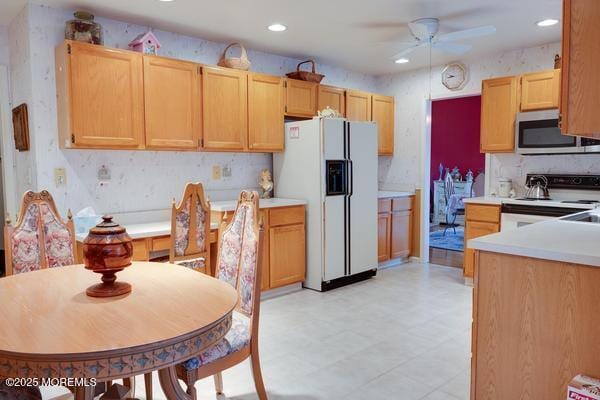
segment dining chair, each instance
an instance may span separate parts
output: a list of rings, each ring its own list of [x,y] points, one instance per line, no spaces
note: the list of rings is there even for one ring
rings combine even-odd
[[[198,271],[210,274],[210,245],[209,241],[210,229],[210,203],[205,199],[203,187],[201,183],[188,183],[185,187],[183,196],[178,206],[173,200],[172,210],[171,227],[171,242],[169,258],[170,262],[188,267]]]
[[[456,197],[454,181],[450,174],[446,174],[444,182],[444,193],[446,204],[446,225],[443,232],[443,236],[445,236],[446,232],[449,228],[453,229],[454,234],[456,234],[456,219],[458,215],[464,215],[465,211],[464,207],[458,206],[457,204],[460,199]]]
[[[27,191],[23,197],[20,213],[14,226],[7,219],[4,231],[4,236],[6,271],[8,275],[74,264],[76,251],[75,242],[74,226],[70,209],[66,222],[61,218],[51,195],[48,191],[44,190],[40,192]]]
[[[259,324],[262,241],[263,231],[262,224],[258,220],[258,193],[243,191],[240,195],[235,212],[230,222],[222,231],[216,267],[216,278],[229,284],[237,290],[239,298],[238,304],[233,313],[231,328],[222,340],[202,353],[177,366],[176,370],[178,378],[185,382],[187,395],[192,399],[196,400],[196,391],[194,385],[197,380],[213,376],[217,395],[223,393],[223,381],[221,372],[238,364],[250,357],[256,391],[260,400],[266,400],[267,396],[261,373],[258,348],[258,332]]]

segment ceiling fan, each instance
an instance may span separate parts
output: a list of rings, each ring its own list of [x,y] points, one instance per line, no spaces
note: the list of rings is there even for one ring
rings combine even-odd
[[[493,25],[482,26],[474,28],[446,33],[438,34],[439,28],[439,19],[435,18],[421,18],[409,23],[408,27],[417,42],[411,43],[406,43],[410,45],[401,51],[393,57],[394,61],[400,59],[411,53],[421,47],[425,47],[429,45],[433,48],[459,55],[468,52],[472,47],[470,44],[454,43],[466,39],[490,35],[496,33],[496,29]]]

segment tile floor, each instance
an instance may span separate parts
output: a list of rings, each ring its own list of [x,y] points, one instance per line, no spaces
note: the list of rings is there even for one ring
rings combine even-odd
[[[472,289],[463,284],[461,271],[455,268],[410,263],[380,271],[376,278],[326,293],[306,290],[264,301],[261,308],[260,337],[263,376],[270,399],[307,400],[327,399],[364,400],[390,399],[399,400],[469,400],[469,386]],[[197,383],[198,399],[256,399],[250,365],[246,362],[224,373],[224,396],[216,397],[212,379],[206,379]],[[136,398],[144,398],[143,378],[139,376],[136,381]],[[156,376],[154,377],[154,399],[164,399]]]

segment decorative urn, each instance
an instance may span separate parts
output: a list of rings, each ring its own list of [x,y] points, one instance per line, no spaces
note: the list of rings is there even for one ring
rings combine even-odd
[[[85,268],[97,273],[102,274],[102,283],[97,284],[89,287],[86,292],[88,296],[97,297],[109,297],[122,295],[131,292],[131,286],[129,283],[116,281],[116,273],[131,265],[133,250],[132,240],[126,232],[125,228],[114,222],[112,216],[102,216],[103,221],[94,227],[90,229],[89,233],[83,243],[83,255]]]

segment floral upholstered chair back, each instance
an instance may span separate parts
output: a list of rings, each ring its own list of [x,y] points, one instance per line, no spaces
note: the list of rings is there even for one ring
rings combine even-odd
[[[206,273],[210,272],[209,261],[210,263],[210,245],[209,241],[210,227],[210,204],[205,198],[202,184],[198,183],[188,183],[185,188],[184,194],[178,206],[173,201],[172,212],[171,243],[170,254],[170,262],[182,265]]]
[[[5,229],[5,252],[7,272],[8,275],[74,264],[75,260],[75,239],[73,222],[70,211],[66,222],[61,219],[57,210],[53,199],[49,192],[44,190],[38,193],[30,191],[26,192],[23,198],[20,214],[14,226],[7,222]]]
[[[216,273],[217,278],[228,283],[238,291],[239,299],[237,310],[247,316],[257,316],[260,293],[260,274],[261,252],[259,247],[263,230],[259,228],[258,213],[258,202],[259,196],[257,192],[242,191],[235,212],[229,224],[222,231],[217,262]]]

